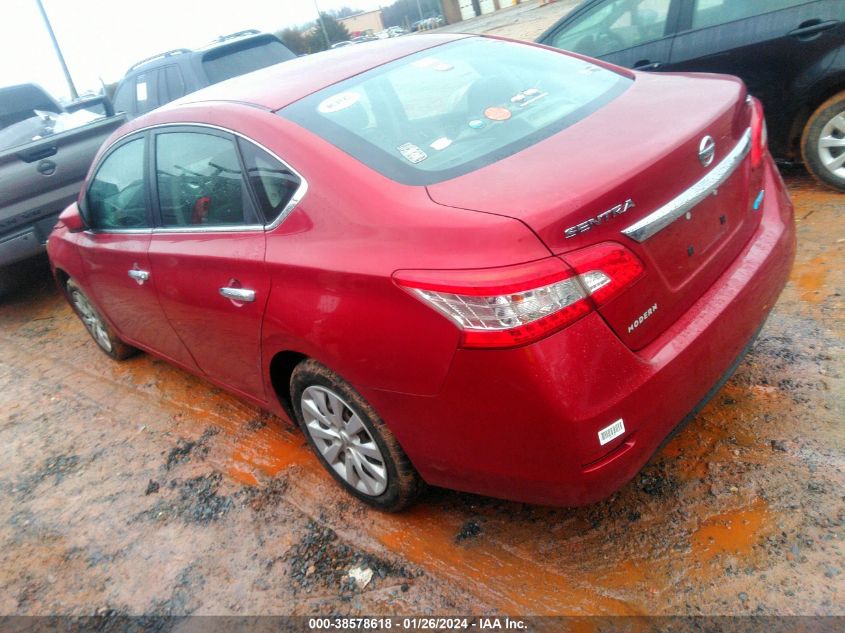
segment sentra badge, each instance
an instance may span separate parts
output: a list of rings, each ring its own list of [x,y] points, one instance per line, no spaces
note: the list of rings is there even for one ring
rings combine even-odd
[[[572,238],[616,217],[625,213],[630,209],[636,206],[633,200],[629,198],[623,203],[617,205],[610,209],[574,226],[565,229],[564,234],[566,238]]]

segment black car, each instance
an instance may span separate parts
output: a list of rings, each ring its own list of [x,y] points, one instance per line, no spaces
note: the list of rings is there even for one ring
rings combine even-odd
[[[772,153],[785,160],[802,156],[809,170],[820,180],[845,192],[845,5],[843,0],[587,0],[537,38],[538,43],[569,50],[638,70],[715,72],[739,76],[764,104]]]
[[[114,107],[116,111],[125,112],[128,118],[136,117],[187,94],[221,81],[291,59],[296,57],[276,36],[251,29],[220,37],[205,47],[194,50],[183,48],[168,51],[143,60],[133,65],[122,79],[115,92]]]

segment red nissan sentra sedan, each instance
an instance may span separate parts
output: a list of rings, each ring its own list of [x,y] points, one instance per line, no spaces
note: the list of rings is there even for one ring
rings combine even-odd
[[[762,109],[736,78],[711,75],[637,73],[541,46],[485,37],[432,35],[393,39],[298,59],[213,86],[132,122],[115,133],[98,154],[77,204],[66,209],[48,244],[57,280],[101,349],[117,360],[145,349],[299,424],[328,472],[354,496],[386,510],[404,507],[428,484],[528,502],[577,506],[602,499],[631,479],[673,430],[724,381],[747,349],[785,284],[796,250],[792,207],[767,148]]]

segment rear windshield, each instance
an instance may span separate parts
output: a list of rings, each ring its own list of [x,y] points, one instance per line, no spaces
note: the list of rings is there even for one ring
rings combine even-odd
[[[296,56],[276,38],[266,38],[268,39],[253,40],[210,51],[203,56],[202,64],[208,80],[212,84],[278,63],[292,59]]]
[[[561,53],[531,46],[484,38],[471,38],[428,49],[381,66],[315,93],[280,110],[278,114],[310,130],[387,177],[406,184],[425,185],[453,178],[500,160],[542,140],[579,121],[622,93],[631,84],[631,79],[588,62]]]

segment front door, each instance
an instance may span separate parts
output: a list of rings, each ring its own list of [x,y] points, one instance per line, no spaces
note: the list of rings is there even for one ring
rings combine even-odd
[[[147,253],[151,238],[151,226],[147,191],[145,185],[145,136],[136,136],[116,146],[101,163],[87,191],[83,207],[89,229],[78,234],[77,241],[84,272],[81,282],[99,309],[115,328],[121,338],[130,343],[152,350],[196,371],[196,364],[168,322],[158,300]]]
[[[265,232],[244,177],[236,144],[233,136],[209,129],[172,128],[155,134],[155,150],[158,226],[153,233],[148,253],[152,272],[156,279],[159,298],[167,317],[204,372],[227,387],[260,400],[266,400],[261,369],[260,340],[262,319],[271,283],[265,265]]]

